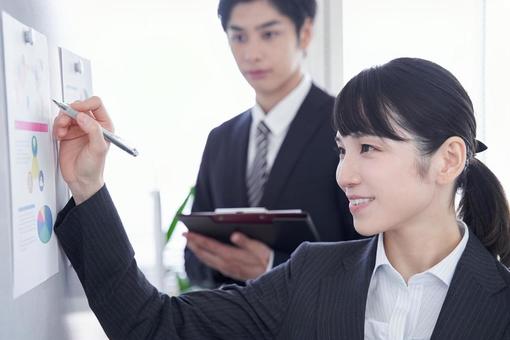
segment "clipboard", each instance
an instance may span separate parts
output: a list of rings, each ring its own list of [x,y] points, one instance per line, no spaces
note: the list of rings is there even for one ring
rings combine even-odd
[[[263,212],[198,212],[187,215],[179,214],[179,220],[183,222],[190,231],[204,235],[215,239],[224,243],[231,244],[230,240],[230,236],[233,232],[238,231],[251,238],[256,239],[264,243],[274,250],[283,252],[290,253],[296,249],[298,245],[305,241],[320,241],[320,239],[313,222],[308,213],[300,211],[289,211],[267,210]]]

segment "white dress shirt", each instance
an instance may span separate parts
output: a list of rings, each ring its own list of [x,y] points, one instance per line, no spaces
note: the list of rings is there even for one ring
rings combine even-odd
[[[268,137],[267,168],[267,172],[270,172],[280,148],[285,138],[291,124],[303,102],[310,90],[312,85],[312,81],[310,76],[305,74],[296,88],[294,89],[273,108],[266,114],[257,102],[251,110],[252,120],[249,138],[247,160],[247,169],[246,174],[250,174],[250,170],[255,158],[256,150],[256,132],[259,122],[263,120],[270,130]],[[267,272],[272,269],[274,260],[274,253],[272,250],[266,271]]]
[[[310,76],[305,74],[297,87],[293,90],[266,114],[257,102],[251,111],[252,120],[249,139],[247,161],[247,169],[246,174],[249,174],[252,165],[256,154],[256,132],[259,122],[263,120],[271,132],[269,134],[268,139],[267,168],[268,174],[271,169],[280,148],[285,138],[291,123],[295,117],[304,100],[311,89],[312,83]]]
[[[365,316],[365,340],[421,340],[430,339],[458,262],[467,244],[469,233],[466,224],[459,220],[458,224],[462,237],[461,241],[450,254],[433,267],[424,272],[413,275],[409,280],[407,284],[401,274],[396,271],[387,258],[384,247],[383,234],[379,234],[375,265],[368,292]]]

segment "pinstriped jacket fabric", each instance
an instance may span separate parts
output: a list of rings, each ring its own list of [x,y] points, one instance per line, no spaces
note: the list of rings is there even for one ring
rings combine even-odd
[[[59,215],[54,229],[83,285],[91,306],[108,336],[112,339],[331,339],[355,340],[364,338],[364,316],[368,287],[375,260],[377,238],[337,243],[304,243],[294,252],[289,261],[243,287],[231,285],[218,290],[197,292],[175,297],[169,297],[158,292],[144,277],[137,267],[133,251],[107,190],[104,186],[99,192],[79,206],[74,206],[72,199]],[[470,234],[469,241],[457,267],[431,339],[452,340],[510,340],[510,272],[491,255],[474,235]]]

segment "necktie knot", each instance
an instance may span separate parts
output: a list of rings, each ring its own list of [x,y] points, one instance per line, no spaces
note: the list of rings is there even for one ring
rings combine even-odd
[[[258,125],[257,126],[257,135],[261,135],[267,138],[267,137],[271,132],[271,131],[267,125],[266,125],[264,121],[260,121]]]

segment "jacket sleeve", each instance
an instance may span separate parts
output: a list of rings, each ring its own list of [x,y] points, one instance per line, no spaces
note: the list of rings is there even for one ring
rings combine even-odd
[[[290,254],[284,252],[278,251],[274,251],[274,257],[273,264],[273,268],[285,262],[290,258]]]
[[[505,333],[501,339],[503,340],[504,339],[510,339],[510,322],[507,326],[507,328],[505,332]]]
[[[99,192],[77,207],[72,199],[59,214],[56,222],[55,231],[64,250],[76,271],[86,293],[90,306],[110,339],[271,339],[275,337],[284,322],[289,304],[299,282],[304,261],[306,257],[305,244],[290,261],[254,281],[249,281],[245,287],[230,285],[219,290],[195,292],[177,297],[170,297],[159,292],[148,282],[138,267],[134,258],[134,253],[106,187],[103,187]]]

